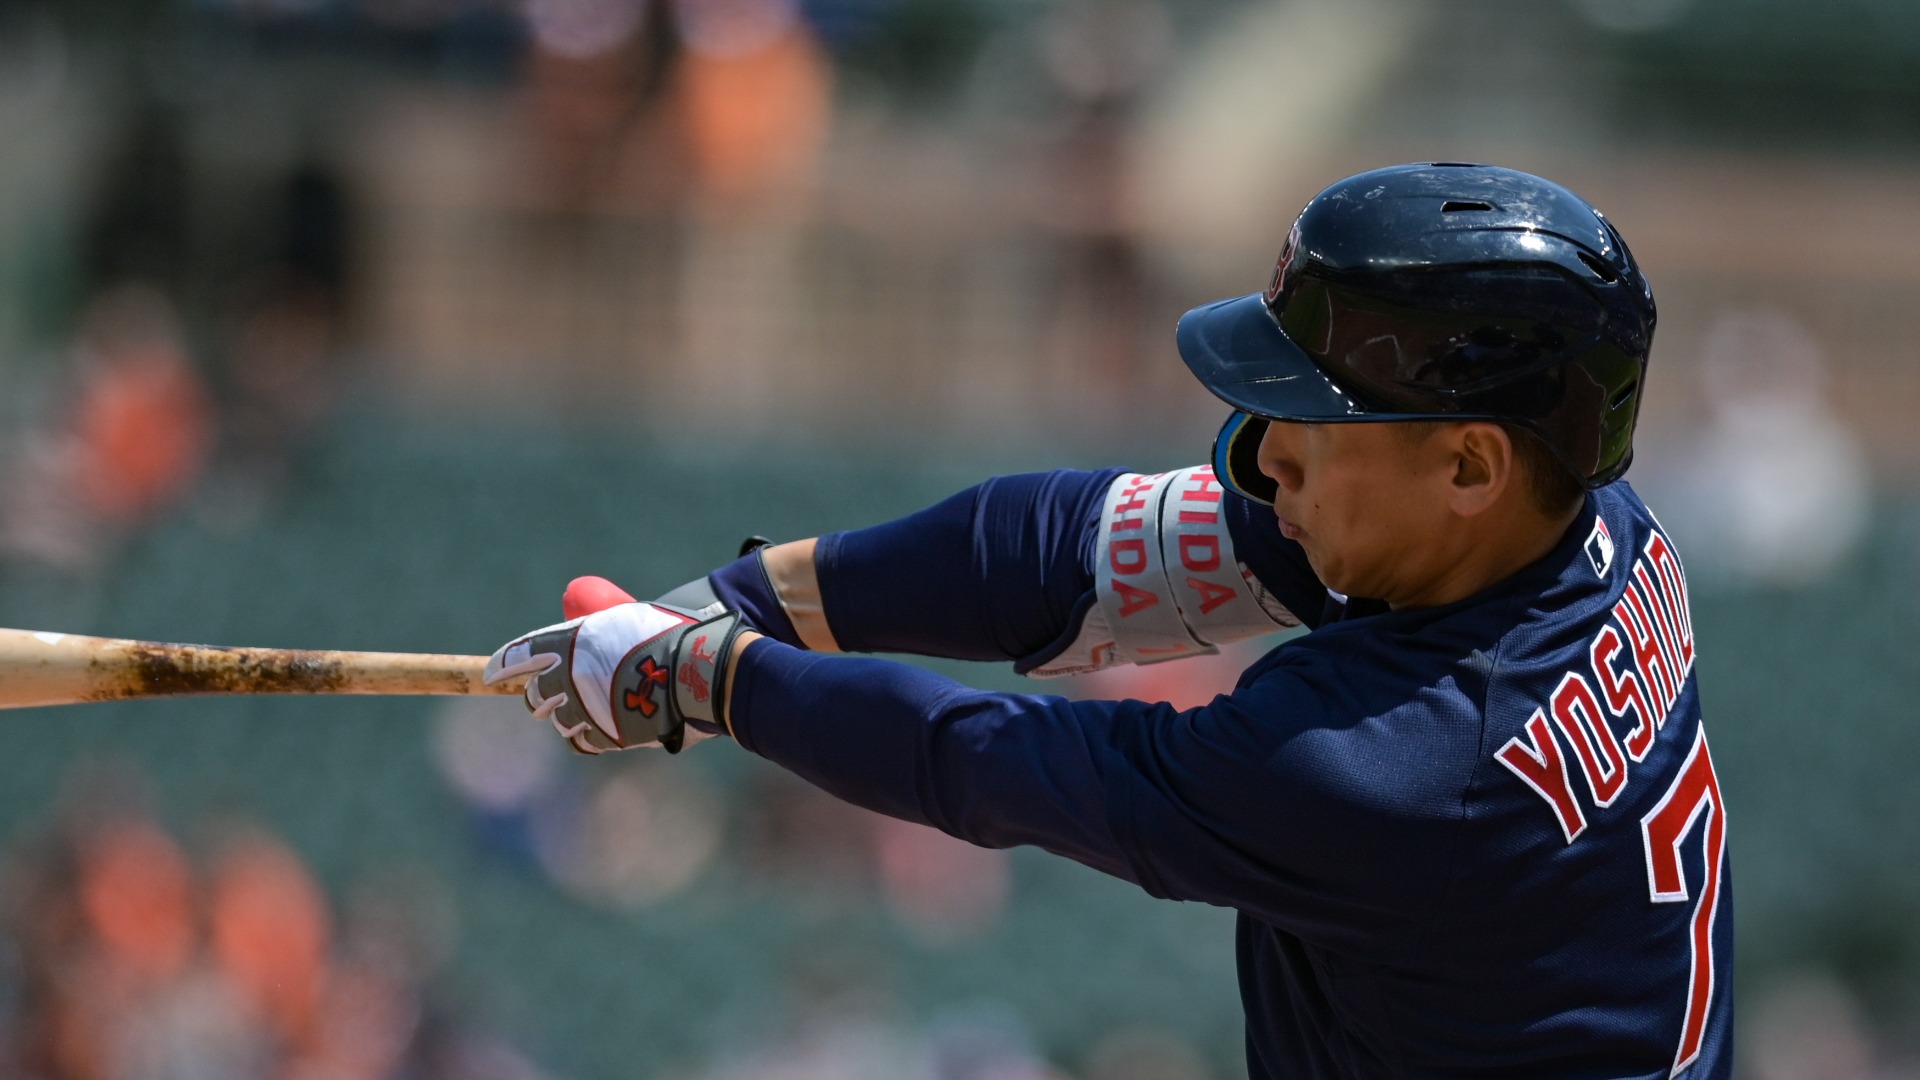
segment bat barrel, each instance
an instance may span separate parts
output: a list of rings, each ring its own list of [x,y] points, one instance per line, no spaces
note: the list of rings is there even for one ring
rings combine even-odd
[[[481,682],[485,656],[304,650],[173,644],[0,629],[0,708],[165,696],[257,694],[355,694],[454,695],[519,693],[521,681],[488,688]]]

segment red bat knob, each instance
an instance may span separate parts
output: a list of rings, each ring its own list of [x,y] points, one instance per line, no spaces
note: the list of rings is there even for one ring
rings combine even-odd
[[[585,576],[572,579],[562,596],[563,618],[571,620],[617,605],[635,602],[636,598],[629,594],[609,580],[596,576]]]

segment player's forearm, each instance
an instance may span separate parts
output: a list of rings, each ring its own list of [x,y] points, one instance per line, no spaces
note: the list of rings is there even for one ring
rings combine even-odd
[[[735,653],[730,694],[730,730],[742,745],[848,802],[894,817],[926,824],[982,846],[1037,845],[1130,881],[1137,879],[1109,824],[1107,791],[1100,778],[1099,743],[1061,699],[987,693],[908,665],[873,658],[823,657],[744,636]]]
[[[867,528],[820,537],[813,558],[821,613],[839,647],[850,652],[901,652],[982,661],[1019,660],[1047,647],[1073,622],[1077,606],[1093,589],[1089,562],[1092,534],[1103,493],[1118,470],[1096,472],[1064,471],[996,477],[904,518]]]
[[[969,660],[1023,660],[1059,640],[1090,600],[1092,535],[1103,492],[1119,470],[1092,472],[1062,471],[994,478],[919,512],[877,526],[765,548],[715,572],[707,580],[720,600],[777,641],[819,652],[902,652]]]

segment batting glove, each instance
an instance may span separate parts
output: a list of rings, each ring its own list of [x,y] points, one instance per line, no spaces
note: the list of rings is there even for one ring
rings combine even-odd
[[[701,739],[727,733],[725,691],[734,640],[743,628],[739,614],[723,610],[694,609],[663,603],[624,603],[531,632],[507,643],[490,657],[483,678],[488,685],[526,675],[526,702],[536,719],[547,719],[578,751],[591,754],[658,745],[672,754]]]

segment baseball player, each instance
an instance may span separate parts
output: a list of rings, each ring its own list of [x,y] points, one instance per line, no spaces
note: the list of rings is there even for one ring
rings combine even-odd
[[[1299,214],[1267,290],[1190,310],[1176,328],[1181,358],[1232,410],[1208,466],[1146,476],[1117,469],[999,477],[891,524],[759,549],[654,603],[637,603],[597,578],[570,587],[567,621],[512,640],[490,660],[490,680],[528,674],[527,703],[582,752],[683,745],[722,734],[851,803],[993,847],[1035,844],[1167,897],[1234,908],[1250,1077],[1730,1077],[1732,913],[1724,808],[1701,722],[1685,576],[1671,540],[1625,481],[1656,313],[1649,286],[1612,223],[1565,187],[1507,168],[1432,162],[1366,172],[1329,186]],[[1258,659],[1231,692],[1201,707],[982,692],[905,664],[829,653],[900,652],[1012,663],[1036,677],[1171,660],[1300,622],[1311,628]]]

